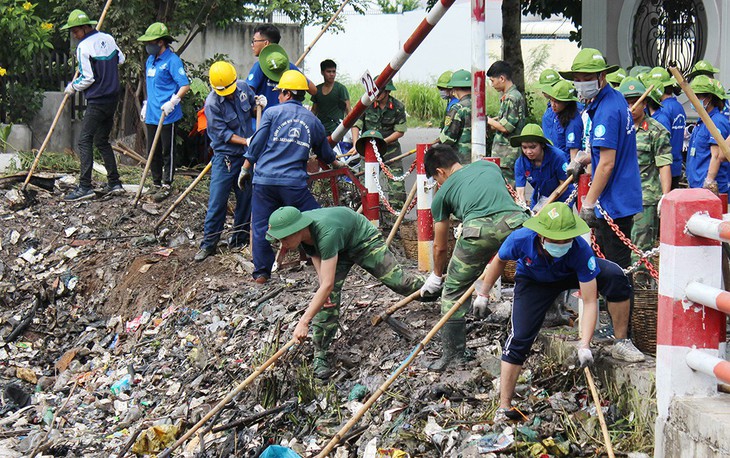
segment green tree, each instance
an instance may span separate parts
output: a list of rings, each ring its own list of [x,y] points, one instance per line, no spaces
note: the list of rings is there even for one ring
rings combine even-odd
[[[538,15],[544,19],[548,18],[554,15],[561,15],[570,20],[577,30],[570,33],[570,40],[581,43],[582,19],[582,0],[522,0],[522,12],[525,14],[533,14]]]
[[[377,3],[381,10],[382,14],[399,14],[418,9],[421,5],[419,0],[377,0]]]

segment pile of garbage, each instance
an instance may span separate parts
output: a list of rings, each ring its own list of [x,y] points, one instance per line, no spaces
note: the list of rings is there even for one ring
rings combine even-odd
[[[51,193],[39,193],[37,204],[20,210],[0,206],[4,229],[0,248],[0,456],[111,457],[157,455],[169,447],[289,340],[293,328],[318,285],[313,268],[291,258],[265,286],[249,282],[250,254],[246,250],[221,248],[218,254],[198,264],[191,261],[202,233],[205,203],[194,198],[182,205],[157,235],[150,232],[156,217],[154,205],[134,210],[129,199],[115,198],[68,204]],[[425,370],[426,363],[438,355],[435,341],[344,437],[332,456],[385,457],[496,456],[592,456],[604,452],[596,412],[579,369],[544,357],[537,345],[517,386],[519,404],[530,420],[520,424],[493,424],[492,419],[497,406],[501,344],[508,333],[509,301],[487,319],[470,321],[468,331],[474,361],[442,375]],[[340,334],[332,347],[337,372],[326,383],[314,378],[310,364],[312,349],[310,343],[294,346],[175,451],[175,456],[314,456],[360,408],[417,345],[383,324],[373,327],[370,319],[400,298],[361,270],[353,269],[343,293]],[[439,304],[415,302],[395,315],[421,339],[439,319]],[[635,424],[607,400],[601,407],[618,438],[636,435]]]

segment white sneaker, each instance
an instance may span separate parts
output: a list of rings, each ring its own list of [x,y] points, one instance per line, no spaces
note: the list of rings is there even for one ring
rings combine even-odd
[[[611,349],[611,356],[615,359],[631,363],[645,361],[645,355],[634,346],[633,342],[629,339],[617,339]]]

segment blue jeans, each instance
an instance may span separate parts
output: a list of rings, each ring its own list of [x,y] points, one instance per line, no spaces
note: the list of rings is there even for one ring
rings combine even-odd
[[[199,248],[215,248],[219,240],[224,227],[227,211],[227,203],[232,188],[236,197],[236,205],[234,213],[234,224],[230,242],[234,245],[247,244],[250,236],[251,204],[251,185],[242,191],[237,187],[237,179],[244,161],[242,156],[228,156],[215,153],[211,159],[211,180],[210,178],[208,209],[204,225],[204,237]],[[225,162],[229,160],[229,165]]]
[[[273,264],[275,260],[275,254],[265,236],[267,231],[269,218],[274,211],[284,206],[294,206],[301,211],[305,211],[320,208],[319,204],[311,194],[306,186],[297,187],[255,184],[253,188],[253,208],[252,212],[253,240],[252,252],[255,269],[253,273],[254,279],[262,276],[270,277]]]

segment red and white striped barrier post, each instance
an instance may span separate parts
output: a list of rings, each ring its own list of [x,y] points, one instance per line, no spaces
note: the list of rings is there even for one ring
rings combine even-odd
[[[722,283],[721,245],[718,241],[693,235],[686,230],[688,221],[697,213],[704,212],[712,218],[721,219],[723,211],[720,199],[706,189],[671,190],[665,197],[662,204],[660,243],[660,262],[658,292],[656,383],[658,414],[655,433],[657,456],[663,456],[664,444],[664,427],[669,415],[669,408],[673,397],[691,395],[708,396],[716,393],[717,379],[693,370],[686,362],[687,354],[694,349],[713,357],[720,355],[720,343],[725,341],[726,322],[724,313],[701,306],[688,300],[686,294],[688,284],[695,281],[714,288],[720,288]]]
[[[418,267],[418,271],[430,272],[433,268],[433,249],[434,233],[433,218],[431,210],[431,206],[434,192],[433,188],[434,180],[427,178],[425,169],[424,158],[428,144],[417,144],[416,149],[417,193]]]
[[[375,152],[373,144],[374,140],[365,141],[365,151],[364,184],[367,190],[363,203],[363,215],[373,224],[379,228],[379,199],[378,188],[379,164]]]
[[[708,376],[713,377],[727,384],[730,384],[730,362],[702,351],[693,349],[689,351],[686,357],[686,362],[689,367]]]
[[[711,308],[726,314],[730,314],[730,292],[717,288],[712,287],[698,282],[690,282],[686,288],[686,297],[691,301]]]
[[[486,144],[484,140],[487,132],[486,111],[486,71],[488,60],[488,54],[486,48],[486,0],[471,0],[471,53],[472,93],[472,111],[471,126],[472,130],[471,161],[475,162],[486,155]]]
[[[456,0],[439,0],[434,5],[427,15],[419,24],[389,63],[380,73],[375,82],[376,87],[382,90],[404,64],[410,57],[448,10]],[[330,145],[337,144],[360,117],[369,105],[373,103],[376,94],[369,96],[367,90],[358,103],[353,107],[351,111],[334,131],[329,138]]]

